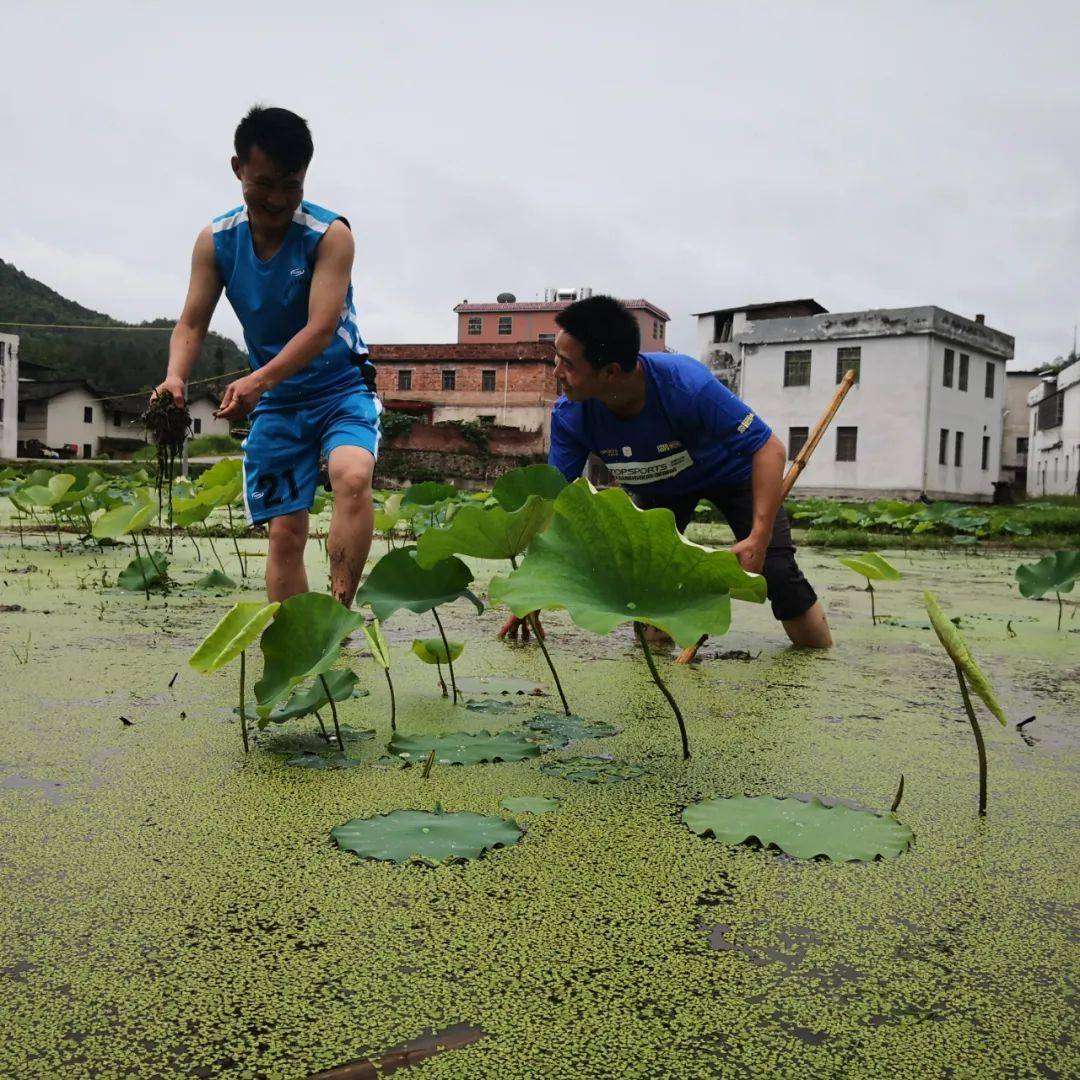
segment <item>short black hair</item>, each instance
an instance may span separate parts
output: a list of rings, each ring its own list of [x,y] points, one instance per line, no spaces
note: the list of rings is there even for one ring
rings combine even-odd
[[[254,105],[236,128],[234,139],[235,152],[241,163],[247,163],[253,146],[258,146],[286,174],[298,172],[308,165],[313,155],[313,144],[310,130],[305,119],[287,109]]]
[[[625,371],[631,371],[635,368],[640,347],[640,329],[636,319],[624,305],[610,296],[598,295],[575,302],[555,315],[555,323],[582,344],[586,358],[592,367],[598,370],[611,363],[616,363]]]

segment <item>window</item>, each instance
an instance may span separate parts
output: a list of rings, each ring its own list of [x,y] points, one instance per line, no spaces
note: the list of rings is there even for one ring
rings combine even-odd
[[[467,325],[467,333],[470,335],[480,335],[482,332],[482,318],[477,316],[473,317],[469,317]]]
[[[112,421],[114,427],[122,427],[122,417],[120,412],[114,411],[112,415]]]
[[[948,460],[948,449],[949,429],[940,429],[939,442],[939,465],[946,465]]]
[[[836,383],[839,384],[848,370],[855,370],[855,383],[860,382],[861,354],[861,347],[839,347],[837,351],[836,378]]]
[[[840,425],[837,429],[836,461],[855,461],[857,448],[857,427],[853,426],[845,427]]]
[[[202,431],[201,422],[201,418],[194,418],[192,421],[192,429],[194,435],[200,435]]]
[[[84,423],[93,423],[93,406],[84,406],[83,415]]]
[[[1016,452],[1018,455],[1022,454],[1026,455],[1028,452],[1029,437],[1017,437],[1016,442]]]
[[[798,454],[802,449],[808,439],[809,431],[808,427],[803,426],[799,427],[790,427],[788,441],[788,461],[794,461]]]
[[[17,422],[26,422],[26,404],[19,404],[17,408]]]
[[[995,394],[995,373],[996,369],[993,361],[987,360],[986,364],[984,390],[985,398],[993,398]]]
[[[484,414],[478,416],[478,420],[482,423],[494,424],[496,419],[495,415],[482,415]]]
[[[496,370],[483,370],[481,374],[482,376],[482,384],[481,389],[485,392],[492,392],[496,390]]]
[[[397,374],[397,389],[400,391],[410,391],[412,388],[412,369],[400,369]]]
[[[793,350],[785,352],[784,386],[810,386],[811,358],[811,350]]]
[[[982,439],[981,468],[985,471],[989,469],[990,443],[990,436],[984,435]]]
[[[1042,399],[1038,404],[1036,422],[1037,430],[1046,430],[1061,426],[1063,422],[1064,392],[1058,391]]]
[[[952,387],[953,383],[954,363],[954,351],[947,348],[944,352],[943,386],[948,387]]]
[[[92,444],[83,444],[83,458],[88,459],[92,458]]]
[[[502,336],[509,336],[512,332],[512,316],[499,316],[498,327],[498,334]]]
[[[556,336],[554,333],[543,333],[539,335],[538,341],[542,343],[554,343]]]
[[[958,430],[955,435],[954,458],[954,465],[958,467],[963,466],[963,455],[964,433]]]
[[[456,370],[442,370],[442,390],[456,390]]]
[[[969,365],[969,356],[966,354],[960,354],[959,361],[958,386],[958,390],[967,392],[968,387]]]

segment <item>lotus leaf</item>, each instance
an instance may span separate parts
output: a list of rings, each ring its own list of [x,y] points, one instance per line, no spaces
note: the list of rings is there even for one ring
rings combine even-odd
[[[855,557],[842,557],[838,561],[868,579],[877,580],[899,580],[902,574],[881,556],[873,552]]]
[[[590,722],[574,714],[566,715],[549,712],[543,712],[535,715],[526,725],[532,731],[549,738],[561,740],[557,745],[562,745],[571,741],[614,736],[620,732],[622,728],[603,722]]]
[[[175,525],[184,528],[188,528],[205,520],[216,507],[224,503],[225,487],[204,488],[189,498],[174,497],[172,503],[172,520]]]
[[[456,498],[457,490],[453,485],[431,481],[427,481],[422,483],[412,485],[404,492],[401,502],[402,507],[416,507],[429,508]]]
[[[430,639],[417,639],[412,642],[412,651],[416,656],[429,665],[442,664],[448,663],[448,652],[441,639],[434,638]],[[464,648],[464,643],[451,641],[447,643],[449,647],[449,660],[457,660]]]
[[[448,526],[426,530],[417,543],[417,560],[423,567],[431,567],[447,556],[460,554],[487,559],[511,559],[525,550],[536,535],[546,527],[551,517],[553,503],[537,496],[531,496],[520,509],[509,512],[497,506],[489,509],[471,505],[463,506]]]
[[[222,501],[231,501],[240,495],[243,482],[243,470],[242,461],[238,458],[225,458],[220,460],[213,466],[202,473],[195,479],[195,485],[197,489],[205,491],[218,488],[224,488],[226,492],[232,492],[228,499]]]
[[[153,552],[150,557],[139,556],[132,560],[118,575],[117,582],[118,586],[126,590],[136,592],[142,591],[146,588],[164,584],[167,579],[167,569],[170,562],[163,553]]]
[[[515,511],[523,507],[529,498],[534,495],[548,501],[554,501],[560,493],[567,485],[567,481],[559,469],[547,464],[537,464],[509,471],[498,478],[491,493],[501,508],[507,511]]]
[[[466,812],[451,813],[408,810],[397,810],[387,814],[365,819],[354,819],[331,830],[331,835],[340,847],[362,857],[401,864],[414,859],[430,864],[475,859],[491,848],[513,846],[523,834],[515,820]]]
[[[540,767],[542,773],[570,781],[600,784],[613,784],[633,779],[646,774],[648,770],[630,763],[622,763],[607,757],[595,755],[570,757],[549,763]]]
[[[197,588],[214,589],[227,589],[231,590],[237,588],[236,582],[231,578],[216,568],[195,583]]]
[[[725,634],[730,624],[730,597],[757,602],[766,600],[766,579],[743,571],[735,555],[728,551],[713,551],[686,540],[676,529],[672,511],[661,508],[643,511],[634,506],[626,492],[612,488],[599,493],[583,478],[566,487],[555,501],[552,523],[546,531],[535,538],[521,566],[507,578],[494,577],[489,585],[492,602],[506,602],[518,618],[538,609],[566,608],[574,622],[593,633],[605,634],[626,621],[646,622],[667,632],[682,647],[694,645],[702,634]]]
[[[907,850],[913,838],[912,830],[898,821],[892,814],[879,815],[838,804],[829,807],[816,798],[806,802],[792,798],[767,796],[716,798],[690,805],[683,813],[682,820],[698,836],[711,836],[731,846],[754,839],[764,847],[776,847],[795,858],[810,859],[823,855],[833,861],[872,861],[878,858],[891,859]]]
[[[499,699],[486,699],[484,700],[470,700],[466,702],[465,708],[470,711],[486,713],[496,713],[515,712],[519,707],[516,703]]]
[[[560,800],[552,798],[528,796],[506,798],[500,802],[500,807],[512,813],[521,813],[540,814],[554,811],[559,808]]]
[[[542,685],[529,680],[498,676],[467,676],[459,680],[459,687],[463,693],[477,694],[542,696],[546,694],[546,688]]]
[[[1080,550],[1073,551],[1059,551],[1032,564],[1023,564],[1016,569],[1016,576],[1021,594],[1027,598],[1038,599],[1049,591],[1054,591],[1058,602],[1058,627],[1060,631],[1062,610],[1060,594],[1071,592],[1077,579],[1080,575]]]
[[[158,508],[157,502],[147,488],[137,491],[135,502],[122,504],[100,515],[93,523],[92,534],[95,539],[116,539],[121,536],[139,532],[149,524]]]
[[[37,507],[48,508],[55,507],[64,497],[68,491],[76,483],[76,476],[66,473],[51,474],[46,484],[32,484],[23,487],[19,493],[25,501]]]
[[[209,673],[217,670],[234,659],[258,638],[268,623],[275,617],[282,604],[276,603],[245,602],[235,604],[198,647],[189,660],[189,664],[194,670]]]
[[[338,660],[343,639],[364,622],[362,614],[348,610],[330,595],[312,592],[292,596],[282,603],[273,624],[263,634],[260,644],[264,658],[263,676],[255,685],[259,716],[268,716],[277,702],[291,687],[304,680],[330,671]]]
[[[423,613],[437,606],[463,597],[471,601],[481,613],[484,606],[467,587],[473,579],[472,573],[462,561],[452,557],[443,560],[430,569],[424,569],[417,563],[415,547],[409,546],[396,549],[383,556],[371,571],[356,595],[356,605],[369,605],[377,618],[384,621],[402,607],[417,613]]]
[[[980,697],[994,716],[1004,725],[1007,721],[1004,712],[997,699],[993,688],[972,655],[954,623],[945,615],[933,593],[927,591],[924,595],[926,607],[933,627],[939,639],[953,661],[963,672],[975,693]]]
[[[379,620],[375,619],[369,624],[365,624],[363,630],[373,657],[383,670],[389,670],[390,665],[389,648]]]
[[[493,734],[485,729],[475,733],[460,732],[447,734],[410,736],[394,734],[389,747],[391,753],[414,762],[423,761],[434,749],[436,763],[468,765],[496,762],[515,762],[540,755],[540,748],[517,733],[505,730]]]
[[[349,669],[338,669],[325,674],[326,689],[321,679],[315,679],[310,686],[296,689],[283,703],[264,716],[257,710],[248,712],[248,718],[256,720],[261,730],[272,723],[277,724],[310,715],[328,704],[327,687],[335,703],[353,697],[359,677]]]
[[[299,767],[320,770],[337,770],[357,767],[363,764],[361,760],[346,756],[339,751],[322,754],[310,752],[301,754],[287,759],[285,763],[288,766]]]

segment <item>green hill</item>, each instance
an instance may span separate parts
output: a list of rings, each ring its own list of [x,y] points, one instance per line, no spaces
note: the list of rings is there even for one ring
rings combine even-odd
[[[168,354],[168,332],[176,320],[161,318],[137,324],[124,323],[68,299],[0,259],[0,322],[16,322],[87,325],[118,328],[115,333],[108,330],[47,330],[0,326],[0,332],[11,332],[20,335],[20,360],[48,366],[61,377],[83,378],[105,393],[117,393],[150,388],[164,377]],[[211,331],[206,340],[194,377],[198,380],[247,366],[246,354],[231,340]],[[161,331],[124,329],[134,326],[167,328]]]

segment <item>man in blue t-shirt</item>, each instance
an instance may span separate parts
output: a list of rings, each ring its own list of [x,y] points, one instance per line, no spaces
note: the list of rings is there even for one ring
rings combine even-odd
[[[565,387],[552,412],[550,460],[570,481],[581,475],[589,455],[595,453],[640,508],[666,507],[673,511],[679,530],[685,530],[700,499],[711,500],[725,517],[737,540],[731,549],[745,571],[764,574],[773,611],[794,645],[826,648],[833,644],[822,606],[796,564],[788,519],[779,502],[786,451],[771,429],[697,361],[685,355],[639,352],[640,332],[634,316],[613,298],[597,295],[570,305],[557,315],[556,374]]]
[[[373,390],[374,372],[358,327],[350,277],[355,245],[347,219],[303,199],[303,184],[314,149],[306,120],[285,109],[255,106],[236,128],[232,168],[241,185],[244,204],[217,216],[196,238],[186,304],[171,338],[167,376],[154,393],[169,393],[180,406],[219,297],[224,290],[242,326],[252,372],[228,385],[217,415],[236,422],[251,416],[250,432],[244,444],[244,502],[249,524],[268,523],[267,595],[276,602],[309,589],[304,561],[310,507],[315,494],[321,456],[328,460],[329,479],[335,498],[327,544],[333,595],[348,607],[355,595],[371,543],[373,526],[372,475],[378,448],[380,403]]]

